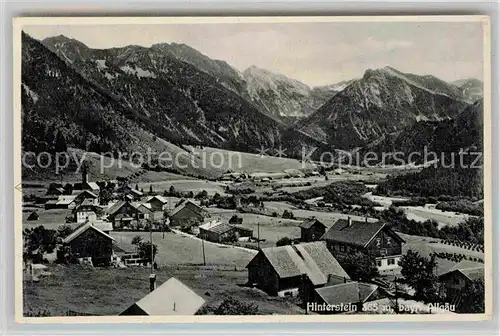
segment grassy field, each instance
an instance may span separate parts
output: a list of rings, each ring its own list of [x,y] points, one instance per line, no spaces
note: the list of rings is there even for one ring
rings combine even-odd
[[[24,209],[29,211],[23,211],[22,216],[23,229],[26,228],[30,228],[42,225],[48,229],[57,229],[61,225],[65,224],[65,218],[70,214],[70,210],[64,209],[54,209],[46,210],[44,209],[28,207]],[[36,210],[39,216],[39,220],[35,221],[27,221],[27,217],[28,217],[32,210]]]
[[[276,212],[281,216],[284,210],[292,211],[295,217],[299,219],[304,219],[312,217],[316,217],[318,220],[323,221],[326,226],[330,225],[339,219],[346,219],[350,217],[354,220],[361,221],[365,221],[365,217],[332,212],[325,212],[321,211],[307,210],[299,209],[292,205],[288,203],[284,202],[276,202],[264,202],[265,208]],[[374,219],[368,218],[369,221],[374,221]]]
[[[278,157],[240,152],[230,151],[221,149],[206,147],[202,149],[189,146],[185,146],[189,148],[201,158],[206,158],[207,162],[213,162],[217,166],[221,166],[220,170],[229,171],[227,170],[238,171],[248,173],[255,173],[260,172],[269,173],[282,172],[286,169],[293,169],[314,168],[314,166],[306,163],[304,164],[300,161],[295,159],[283,158]]]
[[[432,253],[437,253],[441,252],[463,254],[467,256],[484,259],[484,252],[474,251],[459,247],[441,243],[440,239],[428,237],[416,236],[398,233],[406,242],[403,246],[403,254],[410,250],[417,252],[421,255],[427,257]],[[437,258],[437,274],[449,269],[457,263],[446,259]]]
[[[420,206],[409,206],[407,207],[401,207],[405,212],[408,219],[413,220],[420,222],[424,222],[428,220],[433,220],[439,223],[438,228],[441,228],[445,226],[457,226],[461,222],[465,221],[469,216],[469,215],[447,211],[443,211]]]
[[[205,180],[193,179],[180,179],[176,180],[159,181],[151,182],[146,182],[142,181],[137,183],[139,188],[144,190],[144,192],[148,192],[151,185],[154,192],[157,193],[163,193],[163,191],[168,190],[172,186],[178,191],[188,192],[191,191],[195,194],[203,190],[206,190],[208,194],[212,195],[218,193],[222,195],[225,194],[225,190],[222,184],[215,182]],[[135,187],[135,183],[131,185]]]
[[[200,240],[195,239],[171,232],[165,234],[163,239],[163,233],[155,232],[153,235],[153,241],[158,247],[158,253],[154,260],[160,265],[184,264],[199,265],[203,264],[203,257],[202,244]],[[252,258],[256,252],[251,252],[229,246],[220,246],[209,242],[205,242],[205,255],[207,265],[224,265],[241,268],[245,267]],[[112,232],[111,234],[115,239],[117,244],[133,251],[135,247],[131,245],[131,241],[134,236],[141,236],[145,241],[149,241],[149,232]]]
[[[122,269],[91,269],[74,266],[68,267],[52,265],[49,270],[53,275],[44,278],[38,283],[24,282],[23,291],[23,305],[25,311],[45,309],[49,310],[53,316],[64,316],[68,310],[84,313],[91,313],[97,315],[117,315],[134,303],[149,293],[149,269],[141,267]],[[253,303],[257,305],[259,314],[302,314],[303,310],[283,298],[270,297],[261,291],[240,286],[247,282],[247,270],[234,270],[223,268],[192,266],[172,266],[158,268],[157,273],[157,287],[172,276],[177,278],[205,299],[207,306],[216,307],[225,297],[232,297],[247,303]]]

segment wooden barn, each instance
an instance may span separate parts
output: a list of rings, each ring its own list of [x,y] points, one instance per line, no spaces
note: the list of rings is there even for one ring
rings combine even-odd
[[[298,293],[299,288],[304,287],[310,288],[308,295],[313,296],[312,291],[316,288],[325,286],[328,282],[328,279],[333,276],[343,279],[350,279],[348,275],[342,267],[334,257],[328,250],[324,242],[319,241],[285,246],[264,248],[251,260],[247,266],[248,272],[248,281],[250,285],[254,285],[271,295],[285,295],[286,292],[294,293]]]
[[[77,228],[75,231],[62,240],[63,245],[68,254],[69,260],[72,260],[80,258],[91,258],[93,265],[108,265],[111,261],[111,257],[113,253],[113,246],[114,238],[95,226],[91,223],[87,223]]]
[[[463,290],[466,285],[476,280],[480,280],[484,282],[485,272],[483,263],[475,262],[467,260],[463,260],[439,275],[439,279],[442,285],[441,288],[441,296],[445,298],[446,301],[452,304],[460,304],[461,296]]]
[[[227,241],[234,237],[237,239],[236,232],[235,228],[231,225],[227,223],[224,223],[216,221],[212,221],[199,226],[199,236],[200,238],[208,241],[215,242],[219,243]]]
[[[312,218],[303,222],[299,225],[301,232],[301,241],[304,242],[316,241],[320,239],[324,234],[326,232],[327,226],[317,219]]]
[[[119,201],[109,207],[106,211],[108,220],[113,223],[113,228],[117,229],[126,227],[131,228],[136,228],[144,226],[149,218],[149,212],[145,209],[138,207],[138,203],[134,204],[129,201]]]
[[[193,221],[201,223],[207,218],[211,216],[209,213],[198,205],[189,200],[182,200],[180,204],[176,206],[173,210],[169,215],[171,226],[182,226],[186,223],[184,222]]]

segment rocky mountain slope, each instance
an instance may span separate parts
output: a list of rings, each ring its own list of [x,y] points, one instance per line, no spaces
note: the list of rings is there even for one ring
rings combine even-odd
[[[243,77],[246,82],[246,89],[249,100],[253,103],[265,113],[279,120],[286,120],[292,118],[299,119],[308,116],[314,112],[332,97],[346,87],[348,82],[343,82],[336,84],[315,87],[311,88],[302,82],[290,78],[283,75],[259,68],[255,66],[251,66],[243,72]]]
[[[191,144],[199,144],[235,150],[254,151],[262,146],[267,147],[274,147],[280,140],[281,125],[263,114],[236,92],[241,82],[236,82],[238,77],[225,63],[210,60],[187,46],[162,44],[148,48],[137,46],[99,50],[84,48],[85,52],[70,52],[83,47],[79,44],[72,45],[68,40],[64,45],[47,39],[43,42],[65,59],[87,79],[111,92],[120,102],[151,122],[149,126],[160,137],[176,143]],[[221,76],[216,77],[210,73],[216,73]]]
[[[173,160],[163,165],[175,172],[211,177],[218,176],[223,173],[212,166],[202,169],[203,165],[200,158],[194,157],[184,148],[162,139],[155,132],[161,128],[152,126],[155,122],[123,102],[123,98],[103,87],[89,81],[74,69],[36,40],[23,33],[22,38],[22,74],[21,81],[22,137],[22,151],[35,153],[46,152],[53,153],[72,149],[104,154],[117,158],[120,152],[125,160],[130,160],[126,155],[136,151],[144,154],[149,150],[153,153],[166,153]],[[23,167],[23,177],[39,179],[54,175],[53,166],[45,169]],[[75,54],[83,54],[84,50],[75,51]],[[107,170],[116,170],[116,167],[108,167]],[[178,162],[172,162],[176,157]]]
[[[459,80],[452,83],[459,88],[462,94],[468,101],[473,102],[483,97],[483,83],[479,80],[472,78],[467,79]]]
[[[471,152],[482,151],[483,131],[483,98],[476,102],[467,106],[456,118],[439,121],[421,121],[407,127],[400,131],[387,135],[360,149],[359,152],[363,155],[369,152],[375,153],[382,159],[382,153],[388,154],[392,153],[407,163],[409,159],[418,164],[424,163],[424,159],[425,151],[439,154],[437,159],[441,159],[441,152],[448,156],[451,153],[458,153],[462,150]],[[411,153],[420,153],[414,155],[410,158]],[[391,159],[388,163],[392,163],[395,161]],[[432,159],[429,155],[428,159]]]
[[[341,149],[350,149],[370,143],[384,135],[398,131],[420,120],[442,120],[455,117],[461,110],[467,106],[466,102],[458,96],[459,92],[450,85],[444,85],[442,81],[437,82],[435,78],[404,74],[390,67],[386,67],[381,69],[367,70],[361,79],[353,81],[344,89],[335,95],[316,112],[307,118],[297,123],[296,127],[305,133],[321,141],[335,146]]]

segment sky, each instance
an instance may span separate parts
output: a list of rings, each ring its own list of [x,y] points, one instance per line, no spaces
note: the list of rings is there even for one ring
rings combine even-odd
[[[483,81],[483,36],[481,22],[298,22],[292,23],[221,23],[199,24],[57,25],[24,26],[23,30],[34,38],[40,39],[61,34],[78,40],[93,48],[106,48],[133,45],[150,46],[156,43],[184,43],[212,58],[223,60],[242,72],[253,65],[294,78],[310,86],[326,85],[361,77],[367,69],[380,68],[389,65],[401,71],[424,75],[429,74],[450,82],[455,80],[472,77]]]

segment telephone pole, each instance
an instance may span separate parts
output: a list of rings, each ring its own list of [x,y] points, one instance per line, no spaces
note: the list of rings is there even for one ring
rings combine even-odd
[[[151,263],[151,274],[154,274],[153,261],[154,255],[153,242],[152,225],[150,225],[150,244],[151,260],[150,265]]]
[[[257,225],[257,236],[258,250],[260,250],[260,222],[258,222]]]
[[[202,243],[202,249],[203,261],[203,265],[206,266],[206,259],[205,254],[204,243],[204,239],[201,239]]]

